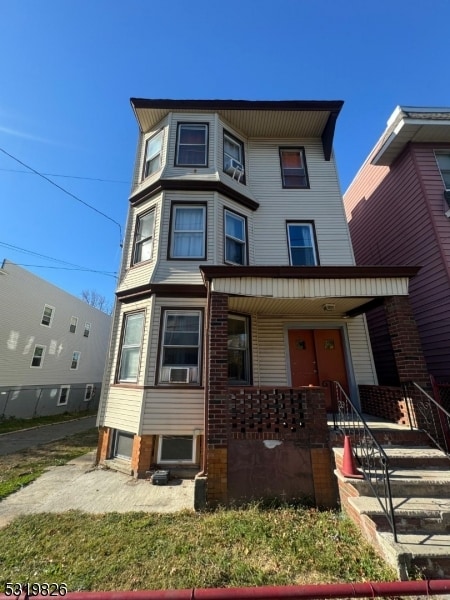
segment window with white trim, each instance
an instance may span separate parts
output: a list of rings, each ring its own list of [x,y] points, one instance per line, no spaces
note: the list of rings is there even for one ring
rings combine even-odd
[[[78,318],[72,316],[70,321],[69,330],[71,333],[75,333],[76,331],[78,320]]]
[[[69,396],[70,389],[70,385],[62,385],[60,389],[57,404],[59,406],[63,405],[67,405]]]
[[[183,311],[173,310],[165,310],[163,317],[163,326],[160,353],[161,357],[159,382],[169,384],[179,384],[200,383],[201,332],[201,326],[202,314],[200,310],[187,310]]]
[[[281,168],[282,184],[283,188],[309,188],[304,148],[280,148],[280,158]]]
[[[145,178],[151,175],[159,170],[161,166],[161,155],[163,136],[163,132],[162,130],[152,137],[147,140],[146,145],[143,177]]]
[[[89,401],[94,398],[95,393],[94,384],[87,384],[85,390],[85,394],[84,399],[85,401]]]
[[[246,246],[246,218],[225,209],[224,213],[225,229],[225,262],[240,265],[245,265],[247,261],[246,258],[247,251]]]
[[[91,323],[86,322],[84,326],[84,331],[83,336],[85,337],[89,337],[90,332],[91,328]]]
[[[228,378],[229,384],[234,385],[250,384],[250,351],[249,328],[249,319],[245,316],[228,314]]]
[[[189,166],[204,167],[208,165],[208,124],[201,124],[179,123],[177,133],[177,142],[175,166]]]
[[[314,228],[311,223],[305,223],[293,222],[287,224],[287,231],[290,265],[295,266],[313,266],[318,264],[315,239]]]
[[[438,165],[446,190],[450,190],[450,152],[436,152],[435,154]]]
[[[172,226],[171,239],[170,258],[175,259],[206,259],[205,251],[206,241],[206,207],[198,205],[189,205],[181,204],[172,206]]]
[[[41,324],[45,326],[51,327],[52,322],[55,308],[49,305],[45,305],[41,321]]]
[[[194,463],[196,458],[196,436],[172,435],[162,435],[159,437],[158,452],[158,463]]]
[[[144,323],[144,312],[124,314],[123,331],[119,356],[119,360],[118,381],[123,382],[137,382],[138,378],[140,357],[142,342]]]
[[[133,255],[133,265],[151,259],[152,254],[154,223],[154,210],[137,216],[136,221],[135,237]]]
[[[224,131],[223,134],[223,171],[241,183],[245,184],[244,152],[244,146],[242,142],[233,136]]]
[[[78,369],[81,353],[78,351],[74,351],[72,357],[71,366],[71,370],[75,370]]]
[[[30,367],[37,368],[41,368],[44,358],[46,347],[47,346],[41,345],[35,345],[32,359]]]

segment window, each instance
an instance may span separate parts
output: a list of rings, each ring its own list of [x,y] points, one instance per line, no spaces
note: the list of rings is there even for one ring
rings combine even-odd
[[[450,153],[436,153],[436,158],[446,190],[450,190]]]
[[[69,368],[74,369],[72,370],[78,369],[80,357],[80,352],[78,351],[74,351],[73,354],[72,358],[71,367]]]
[[[44,346],[39,345],[35,345],[32,361],[30,366],[33,367],[37,368],[41,368],[42,366],[43,361],[46,347]]]
[[[225,210],[224,216],[225,224],[225,261],[233,264],[242,265],[246,265],[246,219],[238,214]]]
[[[206,206],[176,205],[173,207],[172,222],[172,233],[170,258],[194,259],[205,259],[205,237]]]
[[[133,264],[135,264],[151,259],[152,253],[152,247],[154,223],[154,210],[145,214],[138,216],[136,220],[136,226],[134,247],[133,256]]]
[[[187,436],[175,435],[173,436],[163,435],[159,437],[158,452],[158,463],[191,463],[195,462],[195,436]]]
[[[161,152],[163,136],[163,131],[161,131],[155,135],[147,140],[146,147],[144,167],[144,179],[159,170],[161,166]]]
[[[313,225],[310,223],[287,223],[287,228],[290,264],[294,266],[313,266],[318,264]]]
[[[85,401],[89,401],[94,398],[95,393],[94,384],[87,384],[85,390],[85,395],[84,399]]]
[[[208,124],[178,124],[177,140],[176,159],[175,166],[192,166],[205,167],[208,163]]]
[[[161,383],[183,384],[188,383],[199,383],[200,348],[201,332],[201,311],[178,311],[166,310],[164,314],[162,338],[160,378]]]
[[[249,321],[247,317],[235,315],[229,315],[228,320],[228,376],[230,384],[250,384],[250,363],[249,330]]]
[[[60,390],[57,404],[58,406],[63,405],[67,405],[70,390],[70,386],[68,385],[63,385],[65,386],[61,386]]]
[[[228,174],[240,182],[245,184],[244,155],[244,150],[243,143],[224,131],[223,142],[223,171]]]
[[[77,317],[71,317],[70,323],[69,330],[71,333],[75,333],[76,331],[76,330],[78,319]]]
[[[123,335],[120,353],[119,371],[118,380],[125,382],[136,382],[138,378],[138,373],[144,321],[144,312],[125,314],[124,321]]]
[[[41,322],[41,324],[50,327],[51,325],[54,313],[54,307],[47,305],[45,305]]]
[[[131,459],[134,439],[134,434],[127,433],[122,431],[116,430],[114,437],[113,456],[126,459]]]
[[[308,188],[309,184],[307,174],[304,148],[280,148],[280,153],[281,171],[283,188]]]
[[[84,337],[89,337],[91,327],[91,323],[85,323],[84,330],[84,334],[83,332]]]

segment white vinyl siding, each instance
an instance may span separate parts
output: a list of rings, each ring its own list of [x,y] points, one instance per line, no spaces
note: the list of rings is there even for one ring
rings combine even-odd
[[[356,383],[358,385],[378,385],[376,371],[373,359],[371,347],[369,341],[368,330],[365,316],[363,315],[348,320],[347,325],[348,337],[354,368]]]

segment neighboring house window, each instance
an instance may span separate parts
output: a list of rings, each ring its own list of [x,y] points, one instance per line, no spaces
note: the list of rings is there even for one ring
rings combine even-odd
[[[41,345],[35,345],[33,356],[30,367],[41,368],[42,366],[46,347]]]
[[[206,219],[206,206],[182,205],[173,205],[171,245],[170,258],[193,259],[205,259]]]
[[[144,321],[144,312],[126,314],[124,318],[123,333],[120,354],[119,369],[118,380],[124,382],[136,382],[138,378],[139,363],[141,350]]]
[[[208,163],[208,124],[178,124],[176,156],[175,166],[192,166],[205,167]]]
[[[287,223],[287,230],[290,264],[294,266],[313,266],[318,264],[315,240],[313,224],[309,223]]]
[[[80,352],[78,351],[74,351],[73,354],[72,358],[71,367],[69,368],[74,369],[72,370],[78,369],[80,357]]]
[[[450,190],[450,153],[436,153],[436,158],[446,190]]]
[[[225,224],[225,261],[233,264],[242,265],[246,265],[246,219],[238,214],[225,210],[224,216]]]
[[[70,323],[69,330],[71,333],[75,333],[76,331],[76,330],[78,319],[77,317],[71,317]]]
[[[223,171],[241,183],[245,184],[244,153],[244,147],[243,143],[224,131],[223,140]]]
[[[87,384],[85,390],[85,395],[84,400],[86,401],[90,401],[94,396],[94,384]]]
[[[308,188],[309,184],[306,167],[305,153],[303,148],[280,148],[280,153],[281,171],[283,188]]]
[[[193,383],[199,383],[200,379],[201,321],[201,311],[197,310],[176,311],[166,310],[164,314],[161,348],[161,365],[159,382],[164,383],[180,384]]]
[[[53,319],[54,311],[54,307],[47,305],[45,305],[41,322],[41,324],[50,327]]]
[[[249,321],[248,317],[236,315],[228,315],[228,381],[232,385],[250,384],[250,353],[249,330]]]
[[[162,435],[159,437],[158,452],[158,463],[191,463],[195,462],[195,436],[169,435]]]
[[[117,430],[116,430],[114,435],[113,452],[113,456],[126,459],[131,459],[134,439],[134,434]]]
[[[70,386],[68,385],[63,385],[65,386],[61,386],[58,399],[57,405],[65,405],[68,403],[68,399],[70,390]]]
[[[163,131],[161,131],[151,138],[147,140],[146,147],[144,169],[144,179],[159,170],[161,166],[161,154],[163,135]]]
[[[84,328],[84,334],[83,332],[84,337],[89,337],[90,332],[91,328],[91,323],[85,323]]]
[[[135,264],[151,259],[152,252],[154,221],[154,210],[145,214],[138,216],[136,220],[136,229],[133,256],[133,264]]]

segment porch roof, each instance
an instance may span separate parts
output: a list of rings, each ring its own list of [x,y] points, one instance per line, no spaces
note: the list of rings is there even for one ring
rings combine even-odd
[[[205,282],[209,282],[211,291],[227,294],[229,298],[229,306],[231,310],[264,314],[293,314],[316,318],[344,318],[352,317],[367,311],[381,304],[386,296],[408,295],[409,279],[417,273],[420,267],[389,267],[371,266],[363,267],[331,266],[299,267],[241,266],[205,266],[199,267]]]

